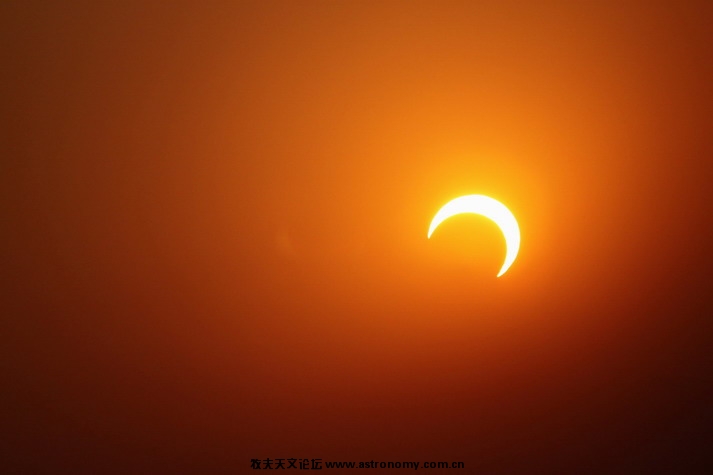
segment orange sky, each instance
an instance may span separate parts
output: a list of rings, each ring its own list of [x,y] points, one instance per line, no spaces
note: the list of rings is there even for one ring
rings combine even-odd
[[[650,466],[683,467],[702,453],[701,430],[711,424],[709,401],[711,254],[713,10],[707,2],[170,2],[22,2],[0,5],[3,111],[0,201],[3,217],[2,351],[13,466],[35,473],[248,473],[250,458],[307,457],[328,460],[457,460],[482,473],[526,473],[641,471]],[[508,273],[496,280],[506,249],[496,225],[474,216],[453,217],[430,242],[425,235],[432,216],[447,200],[470,192],[489,195],[505,203],[520,221],[521,253]]]

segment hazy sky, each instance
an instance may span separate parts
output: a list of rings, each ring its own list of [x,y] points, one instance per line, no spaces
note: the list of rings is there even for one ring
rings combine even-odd
[[[652,468],[685,474],[710,446],[713,325],[711,264],[713,155],[713,10],[711,2],[397,2],[393,1],[45,2],[27,0],[0,4],[2,124],[0,131],[0,195],[3,279],[0,318],[3,428],[9,473],[249,473],[251,458],[321,458],[325,460],[462,460],[470,473],[649,473]],[[508,274],[496,279],[506,248],[496,225],[480,217],[455,217],[430,240],[425,239],[431,217],[449,199],[468,193],[487,194],[505,203],[520,221],[521,252]]]

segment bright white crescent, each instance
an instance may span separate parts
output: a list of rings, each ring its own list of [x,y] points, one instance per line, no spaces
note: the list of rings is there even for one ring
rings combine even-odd
[[[497,224],[504,236],[506,244],[506,256],[497,277],[501,276],[508,270],[515,260],[520,246],[520,230],[516,219],[507,207],[498,201],[485,195],[466,195],[454,199],[444,205],[436,214],[432,220],[428,232],[429,239],[438,226],[449,217],[464,213],[472,213],[481,215],[490,219]]]

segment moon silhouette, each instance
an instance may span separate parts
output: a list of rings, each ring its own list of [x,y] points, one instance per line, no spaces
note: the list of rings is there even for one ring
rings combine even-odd
[[[506,244],[506,256],[497,277],[502,276],[510,267],[516,259],[520,245],[520,230],[516,219],[509,209],[497,200],[484,195],[466,195],[454,199],[444,205],[436,214],[431,222],[428,232],[429,239],[438,226],[444,221],[452,216],[464,213],[474,213],[488,218],[497,224],[504,236]]]

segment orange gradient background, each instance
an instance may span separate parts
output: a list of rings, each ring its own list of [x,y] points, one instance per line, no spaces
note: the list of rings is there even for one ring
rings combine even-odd
[[[3,216],[2,346],[4,428],[9,468],[20,473],[250,473],[250,458],[321,458],[325,460],[464,461],[467,473],[638,473],[653,466],[685,473],[705,453],[711,425],[711,239],[713,10],[707,2],[173,2],[24,2],[0,5],[3,64],[2,153],[0,199]],[[523,241],[517,261],[503,277],[495,279],[506,249],[498,228],[484,217],[454,216],[427,241],[430,218],[451,198],[470,193],[486,194],[506,204],[519,221]]]

